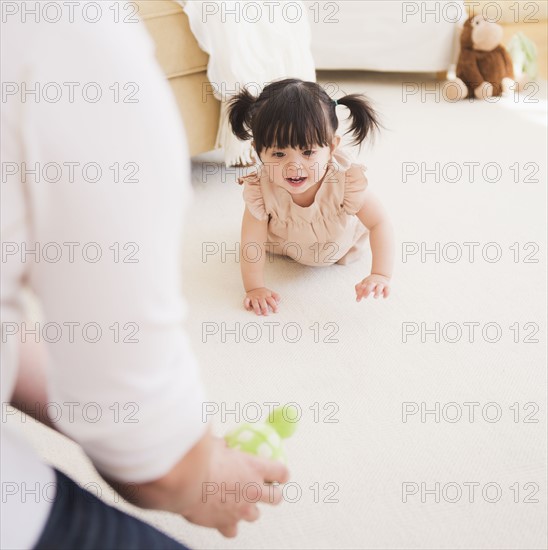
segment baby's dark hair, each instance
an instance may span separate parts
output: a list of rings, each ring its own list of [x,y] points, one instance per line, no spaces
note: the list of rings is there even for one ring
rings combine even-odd
[[[326,146],[330,144],[338,128],[339,122],[336,113],[336,103],[318,83],[296,79],[286,79],[269,83],[258,97],[254,97],[246,88],[230,100],[228,108],[229,120],[233,133],[241,140],[254,139],[257,154],[268,148],[308,148],[314,146]],[[347,134],[352,133],[354,138],[352,144],[360,145],[371,132],[381,127],[377,116],[364,94],[349,94],[337,100],[337,104],[346,106],[350,112],[351,124]]]

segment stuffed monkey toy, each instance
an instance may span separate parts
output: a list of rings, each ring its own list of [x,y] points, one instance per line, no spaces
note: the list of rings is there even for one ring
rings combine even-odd
[[[502,27],[496,23],[485,20],[480,14],[468,19],[464,24],[460,40],[461,47],[456,74],[457,78],[448,85],[444,86],[445,98],[452,101],[458,98],[462,99],[470,97],[483,98],[502,95],[504,91],[514,84],[514,77],[512,61],[507,51],[501,43],[503,32]]]

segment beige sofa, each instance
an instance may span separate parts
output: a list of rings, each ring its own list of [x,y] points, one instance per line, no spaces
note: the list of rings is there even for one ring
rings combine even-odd
[[[190,29],[188,19],[181,6],[174,1],[166,0],[136,1],[140,18],[144,21],[148,30],[156,44],[156,53],[159,63],[167,77],[175,96],[186,130],[191,155],[196,155],[214,148],[218,128],[220,109],[220,102],[209,93],[207,74],[208,55],[200,49]]]

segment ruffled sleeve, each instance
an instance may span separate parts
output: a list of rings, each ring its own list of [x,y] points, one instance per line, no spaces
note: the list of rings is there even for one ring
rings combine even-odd
[[[364,204],[366,196],[365,194],[368,184],[367,176],[365,176],[366,166],[362,164],[352,164],[346,172],[345,175],[345,189],[344,194],[343,207],[347,214],[354,215],[361,209]]]
[[[254,173],[249,175],[238,178],[238,183],[244,186],[243,195],[244,200],[248,209],[255,218],[262,221],[268,219],[268,215],[266,211],[260,184],[260,179],[258,173]]]

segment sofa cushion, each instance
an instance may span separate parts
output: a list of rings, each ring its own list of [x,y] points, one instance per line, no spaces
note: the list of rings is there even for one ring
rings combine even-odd
[[[156,56],[166,76],[170,78],[207,71],[208,55],[200,49],[190,29],[188,18],[179,4],[173,1],[165,0],[143,0],[135,2],[138,7],[139,16],[145,23],[149,32],[156,43]]]

